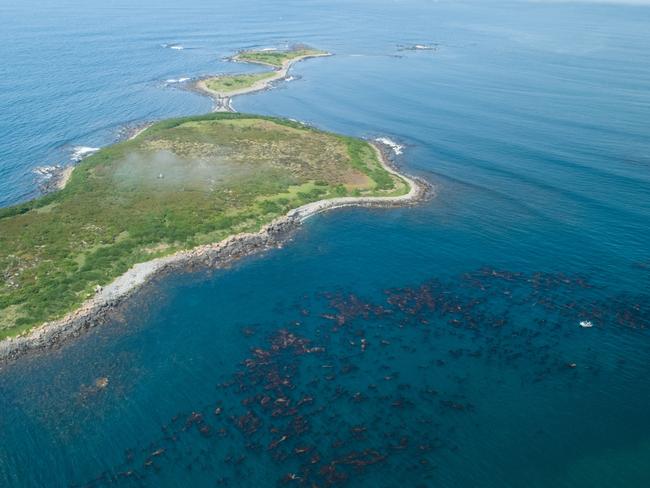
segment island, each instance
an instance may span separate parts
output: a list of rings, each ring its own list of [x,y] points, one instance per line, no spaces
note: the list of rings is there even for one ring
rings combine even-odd
[[[94,324],[97,318],[157,273],[165,270],[195,266],[221,266],[242,256],[280,245],[292,229],[309,216],[330,208],[354,205],[405,205],[422,197],[422,184],[392,169],[376,145],[363,140],[327,132],[292,120],[236,113],[215,112],[205,115],[167,120],[154,124],[131,139],[104,148],[77,164],[64,189],[21,204],[0,210],[0,273],[0,359],[15,356],[28,348],[44,346]]]
[[[194,85],[195,89],[212,97],[216,102],[216,111],[233,111],[230,103],[231,97],[266,89],[273,83],[286,78],[289,70],[292,65],[302,60],[315,57],[330,56],[330,53],[305,46],[299,45],[286,50],[261,50],[243,51],[230,58],[233,61],[259,64],[273,68],[272,70],[255,73],[235,74],[227,74],[206,77],[198,80]]]

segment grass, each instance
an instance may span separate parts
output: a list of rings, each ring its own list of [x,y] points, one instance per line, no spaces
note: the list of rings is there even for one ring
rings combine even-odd
[[[328,54],[324,51],[308,48],[296,48],[291,50],[281,51],[245,51],[238,54],[233,58],[237,60],[265,64],[278,68],[282,67],[284,62],[289,61],[304,56],[314,56]]]
[[[154,125],[134,139],[110,146],[83,160],[76,168],[64,190],[0,211],[0,338],[15,336],[45,321],[61,317],[92,296],[96,285],[106,285],[137,263],[207,243],[216,242],[234,233],[257,230],[274,218],[300,205],[325,198],[354,195],[391,195],[407,193],[408,187],[404,181],[383,169],[372,147],[364,141],[321,131],[288,120],[242,114],[214,113],[208,115],[167,120]]]
[[[277,73],[273,72],[265,72],[261,73],[244,74],[230,75],[223,75],[207,79],[205,83],[207,87],[211,90],[219,93],[225,95],[232,92],[251,87],[260,81],[273,77]]]
[[[277,69],[281,69],[284,63],[304,56],[313,56],[327,54],[323,51],[304,47],[296,47],[296,48],[284,51],[243,51],[236,55],[233,59],[241,61],[264,64]],[[277,71],[247,74],[223,75],[213,77],[205,79],[205,86],[210,90],[224,96],[246,89],[253,87],[258,82],[272,78],[277,75]]]

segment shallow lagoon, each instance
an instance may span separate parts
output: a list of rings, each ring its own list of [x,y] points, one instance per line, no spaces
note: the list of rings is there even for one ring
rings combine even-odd
[[[251,12],[173,7],[137,17],[119,8],[59,10],[37,21],[24,10],[3,9],[14,20],[2,39],[14,73],[25,73],[18,83],[2,75],[2,101],[20,133],[2,131],[2,203],[24,199],[36,187],[30,169],[66,158],[68,147],[109,144],[125,123],[209,110],[209,101],[165,84],[164,80],[231,69],[217,59],[239,48],[301,41],[338,53],[335,57],[304,62],[294,69],[295,80],[275,90],[233,101],[238,110],[299,118],[326,129],[365,137],[389,136],[406,145],[401,164],[438,185],[438,198],[417,209],[339,211],[312,219],[285,248],[243,262],[228,270],[172,277],[144,291],[114,321],[57,351],[22,361],[5,369],[0,377],[0,481],[9,486],[123,485],[168,486],[193,483],[200,486],[271,484],[309,463],[313,480],[323,483],[342,471],[352,486],[648,486],[650,423],[647,418],[649,246],[648,102],[647,8],[582,5],[371,3],[355,2],[333,12],[329,3],[295,4],[280,10],[257,5]],[[286,372],[295,388],[284,393],[296,404],[310,396],[295,415],[274,417],[244,363],[257,347],[267,351],[283,329],[326,350],[302,353],[294,347],[280,349],[272,364]],[[387,302],[386,290],[427,284],[444,298],[412,315]],[[346,321],[334,332],[332,300],[339,296],[361,300],[346,310]],[[42,58],[24,52],[29,32],[39,31]],[[400,51],[397,44],[441,43],[437,51]],[[291,437],[273,447],[299,414],[309,426],[294,425]],[[442,303],[471,310],[469,317],[439,310]],[[40,80],[46,68],[54,80],[44,98]],[[352,313],[361,303],[374,305],[368,319]],[[66,31],[62,20],[72,14],[80,27]],[[388,20],[409,27],[407,33],[389,27]],[[52,72],[48,53],[63,60]],[[135,469],[145,478],[118,476]],[[364,27],[353,20],[361,14],[370,20]],[[579,327],[584,318],[594,321],[593,329]],[[185,46],[183,50],[160,47],[167,42]],[[95,380],[106,377],[109,385],[99,389]],[[394,312],[375,314],[379,305]]]

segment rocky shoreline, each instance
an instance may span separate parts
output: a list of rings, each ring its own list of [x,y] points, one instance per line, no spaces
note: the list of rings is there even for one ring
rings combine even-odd
[[[206,81],[215,76],[207,76],[199,79],[191,84],[190,89],[207,96],[213,99],[215,105],[213,109],[214,112],[236,112],[232,106],[232,97],[269,89],[277,82],[286,79],[290,68],[295,64],[304,60],[317,57],[331,56],[331,53],[322,53],[320,54],[312,54],[301,56],[285,61],[280,68],[274,66],[266,63],[257,61],[239,60],[236,56],[229,58],[230,61],[264,65],[272,67],[274,72],[273,76],[259,81],[249,87],[224,93],[218,92],[208,88]]]
[[[94,297],[85,302],[80,308],[60,319],[46,323],[21,336],[0,341],[0,363],[14,360],[30,352],[59,346],[67,340],[78,336],[84,331],[109,320],[112,311],[126,300],[136,291],[156,277],[168,272],[187,271],[224,267],[241,258],[282,246],[307,218],[325,211],[347,207],[396,207],[414,205],[428,198],[432,193],[432,186],[422,179],[411,177],[397,171],[388,159],[388,147],[373,144],[380,155],[380,159],[388,171],[399,176],[409,184],[411,190],[406,194],[393,197],[344,197],[318,201],[294,209],[263,227],[259,232],[235,234],[217,243],[205,245],[135,265],[124,274],[105,287],[98,289]]]
[[[76,166],[83,158],[92,153],[88,153],[79,156],[66,164],[47,167],[47,170],[41,170],[40,174],[46,173],[50,176],[39,185],[39,192],[43,195],[64,189],[68,182]],[[125,127],[117,138],[114,143],[122,142],[122,141],[134,139],[152,125],[154,122],[146,122],[135,126]],[[99,148],[93,148],[91,149],[99,150]]]

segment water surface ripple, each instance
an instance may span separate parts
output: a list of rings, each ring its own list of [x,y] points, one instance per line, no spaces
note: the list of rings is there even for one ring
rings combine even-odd
[[[0,486],[288,486],[619,487],[650,487],[649,354],[650,299],[650,84],[650,7],[598,3],[512,2],[349,1],[335,6],[323,0],[219,4],[200,1],[127,4],[72,0],[56,8],[32,0],[18,6],[1,2],[0,125],[0,205],[9,205],[38,195],[37,167],[67,163],[78,146],[99,147],[117,140],[126,127],[171,116],[209,112],[211,101],[165,81],[245,68],[222,60],[238,49],[304,42],[337,54],[301,63],[292,70],[296,79],[270,91],[233,100],[237,110],[296,118],[330,130],[362,137],[390,137],[406,147],[398,162],[436,185],[438,197],[418,208],[386,210],[351,209],[320,215],[306,224],[287,247],[239,263],[231,269],[168,277],[142,291],[108,324],[52,352],[31,356],[0,370]],[[437,46],[435,50],[402,49],[417,44]]]

